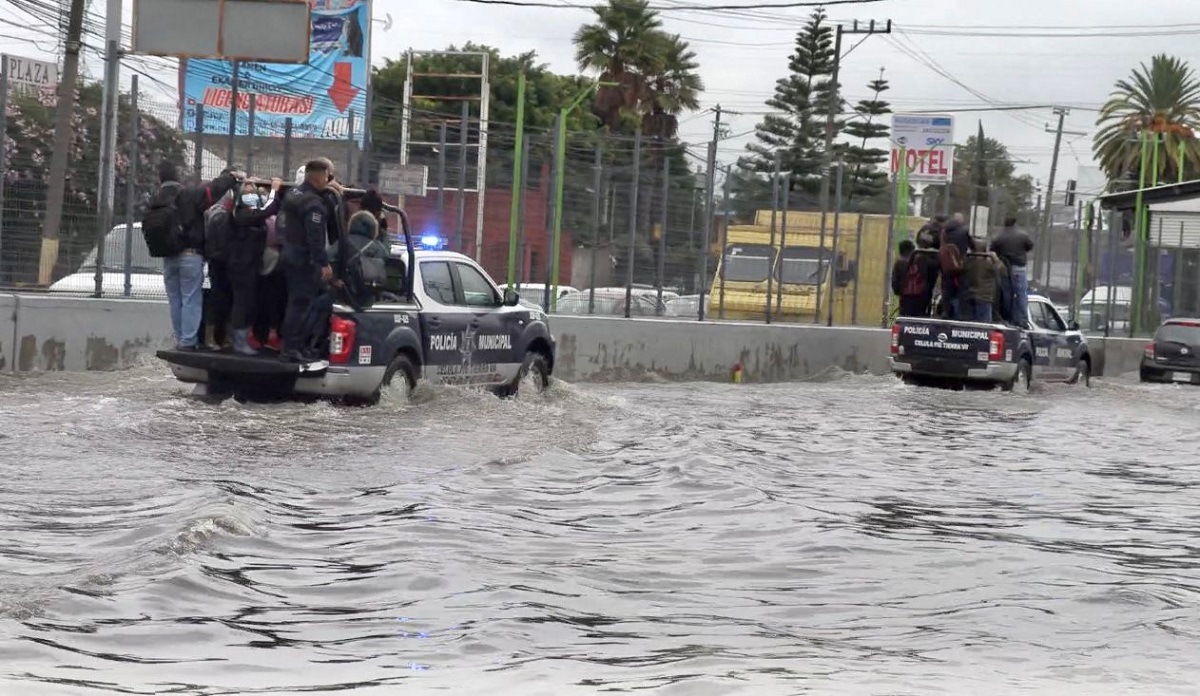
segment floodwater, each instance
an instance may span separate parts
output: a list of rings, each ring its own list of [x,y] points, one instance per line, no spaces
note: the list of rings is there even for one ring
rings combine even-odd
[[[783,385],[651,384],[557,385],[548,396],[501,401],[484,393],[423,388],[410,403],[387,402],[376,408],[198,403],[159,368],[147,366],[130,372],[0,378],[0,694],[579,694],[1195,694],[1200,688],[1200,459],[1197,455],[1200,390],[1114,381],[1083,387],[1047,387],[1031,395],[947,392],[902,386],[892,379],[852,376]]]

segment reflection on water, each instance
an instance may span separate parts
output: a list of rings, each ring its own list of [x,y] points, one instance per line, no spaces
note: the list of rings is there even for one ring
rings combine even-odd
[[[887,379],[851,377],[794,385],[556,385],[549,395],[502,401],[486,394],[429,388],[373,409],[194,402],[156,367],[127,373],[0,378],[0,693],[242,694],[320,691],[560,694],[579,692],[722,694],[1195,693],[1200,634],[1196,435],[1200,390],[1107,383],[1089,391],[1053,386],[1031,396],[918,390]]]

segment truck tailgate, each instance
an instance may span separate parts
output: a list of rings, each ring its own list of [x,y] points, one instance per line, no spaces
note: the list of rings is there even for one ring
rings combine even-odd
[[[986,366],[988,362],[992,326],[985,324],[977,324],[964,322],[907,320],[900,319],[897,323],[899,327],[896,359],[911,364],[923,373],[942,374],[950,376],[964,376],[967,370]]]

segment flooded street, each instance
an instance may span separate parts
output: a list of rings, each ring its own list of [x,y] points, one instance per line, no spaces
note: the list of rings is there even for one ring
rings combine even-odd
[[[331,406],[202,404],[157,366],[122,372],[0,378],[0,694],[500,693],[825,694],[1195,694],[1200,646],[1200,390],[1100,380],[1090,389],[1050,385],[1031,395],[947,392],[902,386],[892,378],[848,376],[810,383],[557,385],[548,396],[502,401],[488,394],[424,388],[409,402],[356,410]]]

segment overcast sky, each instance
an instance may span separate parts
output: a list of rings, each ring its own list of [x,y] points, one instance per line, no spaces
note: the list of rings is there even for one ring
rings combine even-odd
[[[972,111],[1000,106],[1061,104],[1072,108],[1065,129],[1090,134],[1064,136],[1057,188],[1080,167],[1091,165],[1090,142],[1097,111],[1115,82],[1158,51],[1193,59],[1200,28],[1200,0],[1156,0],[1150,5],[1119,0],[886,0],[874,3],[830,7],[832,21],[893,20],[894,34],[871,36],[852,50],[860,37],[846,36],[841,80],[845,94],[852,102],[869,95],[865,85],[884,68],[892,89],[887,93],[895,111],[955,112],[955,141],[962,143],[982,121],[986,134],[1003,142],[1018,161],[1018,167],[1044,182],[1049,172],[1054,135],[1044,129],[1054,121],[1049,107],[1022,111]],[[726,116],[733,134],[750,133],[762,115],[776,79],[785,75],[795,36],[809,15],[811,7],[737,12],[663,11],[664,27],[688,39],[697,53],[706,87],[700,112],[683,117],[681,138],[699,145],[711,137],[712,106],[742,113]],[[571,38],[575,30],[592,16],[588,10],[479,5],[458,0],[375,0],[375,18],[390,14],[395,22],[387,33],[377,23],[372,51],[374,63],[401,56],[406,49],[438,49],[468,41],[496,46],[505,54],[533,50],[556,72],[576,72]],[[9,10],[0,17],[17,21],[0,36],[1,50],[39,58],[53,50],[52,39],[40,38],[37,45],[12,38],[24,35],[19,14]],[[733,162],[753,135],[722,141],[718,159]],[[659,5],[736,4],[725,0],[660,0]],[[86,69],[98,76],[101,64],[90,58]],[[103,2],[94,0],[93,11],[103,15]],[[1056,33],[1087,34],[1080,38],[1047,35]],[[128,22],[132,3],[127,0],[124,13]],[[948,72],[959,84],[936,71]]]

